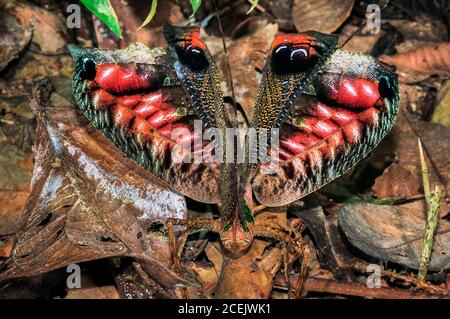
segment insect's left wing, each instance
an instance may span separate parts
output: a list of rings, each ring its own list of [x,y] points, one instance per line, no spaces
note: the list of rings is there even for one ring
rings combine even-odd
[[[280,128],[278,144],[272,151],[277,153],[278,158],[270,153],[273,162],[259,165],[252,181],[253,192],[260,203],[269,206],[281,206],[292,202],[305,196],[346,172],[367,155],[380,141],[391,128],[397,114],[399,100],[397,76],[385,68],[372,57],[339,50],[333,53],[336,40],[318,33],[308,33],[292,36],[280,35],[275,39],[264,73],[261,91],[257,104],[253,124],[257,131],[263,128]]]
[[[184,90],[173,67],[175,60],[165,49],[150,49],[141,44],[133,44],[123,50],[103,50],[73,46],[69,47],[74,60],[73,91],[77,103],[90,122],[129,157],[134,160],[173,189],[198,201],[214,204],[220,200],[220,163],[212,161],[206,163],[200,154],[196,154],[197,150],[201,152],[208,143],[201,140],[205,126],[195,120],[204,119],[203,123],[208,123],[207,117],[197,105],[193,105]],[[196,59],[192,63],[197,65],[205,61]],[[200,147],[195,148],[196,140],[200,141]],[[200,161],[195,160],[196,155],[200,156]]]

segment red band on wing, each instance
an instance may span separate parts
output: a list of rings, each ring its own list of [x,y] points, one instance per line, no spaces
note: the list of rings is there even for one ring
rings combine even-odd
[[[184,45],[186,48],[189,44],[197,48],[205,49],[206,45],[203,41],[200,40],[200,29],[196,27],[194,27],[185,32],[183,42],[184,40]]]
[[[272,48],[273,49],[281,45],[301,45],[299,44],[310,45],[314,40],[314,38],[308,35],[304,34],[280,34],[275,37],[275,38],[272,43],[271,49]]]
[[[352,108],[368,108],[376,106],[381,106],[383,102],[378,89],[378,83],[372,80],[352,77],[348,76],[342,76],[338,74],[332,74],[328,73],[322,76],[318,76],[315,87],[318,97],[322,100],[342,105],[342,106]]]

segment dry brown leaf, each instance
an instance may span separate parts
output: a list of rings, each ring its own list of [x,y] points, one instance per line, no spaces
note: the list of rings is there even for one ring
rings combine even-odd
[[[14,246],[15,240],[15,236],[11,235],[12,236],[0,236],[0,258],[8,258],[11,256],[12,250]]]
[[[306,209],[299,205],[293,203],[289,210],[290,213],[300,218],[303,223],[308,227],[315,241],[315,251],[321,266],[325,269],[329,270],[337,277],[349,279],[351,277],[342,269],[349,264],[350,264],[353,258],[350,253],[346,248],[336,225],[331,222],[326,216],[322,207],[318,206],[312,208]]]
[[[398,199],[403,198],[409,198],[415,195],[420,194],[421,187],[421,183],[417,177],[417,176],[401,166],[397,163],[393,163],[384,171],[382,175],[375,180],[375,184],[371,187],[378,199],[387,198],[394,198]]]
[[[363,202],[345,205],[339,213],[339,225],[351,243],[368,255],[387,261],[395,262],[413,269],[418,269],[422,248],[422,241],[426,220],[426,206],[424,202],[418,201],[409,204],[397,206],[382,206]],[[430,270],[437,271],[450,268],[450,223],[440,219],[434,239],[434,243],[430,266]]]
[[[446,42],[424,45],[409,52],[389,56],[385,55],[380,56],[379,59],[383,62],[397,67],[397,72],[402,73],[416,73],[430,75],[436,74],[441,75],[448,75],[450,71],[450,43]]]
[[[43,52],[55,52],[64,47],[68,40],[68,35],[66,23],[64,17],[62,16],[25,2],[21,2],[17,1],[10,5],[11,13],[17,17],[23,24],[32,22],[33,28],[33,34],[32,41],[38,45]]]
[[[296,27],[299,32],[303,32],[309,30],[314,30],[326,33],[331,33],[337,30],[349,16],[352,10],[354,4],[354,0],[295,0],[292,10],[292,18]]]
[[[438,93],[437,100],[437,104],[435,107],[432,118],[432,122],[441,124],[446,126],[446,127],[450,128],[450,80],[447,80],[445,85],[441,89]]]
[[[214,296],[221,299],[251,299],[268,298],[272,289],[273,275],[261,268],[258,262],[262,255],[266,247],[266,243],[259,240],[255,240],[249,252],[245,255],[237,259],[230,259],[226,258],[223,263],[222,271]]]
[[[350,24],[346,24],[343,28],[339,38],[339,46],[346,41],[348,42],[341,48],[350,52],[370,54],[371,51],[380,38],[385,35],[385,31],[381,30],[378,32],[369,32],[369,30],[364,28],[358,32],[358,26]],[[351,40],[347,41],[348,37]]]
[[[17,58],[20,52],[24,49],[31,39],[32,35],[32,27],[29,21],[21,21],[11,14],[12,13],[4,8],[0,8],[0,72],[14,59]]]
[[[450,189],[450,129],[442,125],[427,122],[414,119],[404,111],[400,111],[392,130],[377,148],[371,158],[373,162],[382,161],[388,158],[394,159],[396,163],[414,175],[417,180],[422,181],[421,168],[418,148],[417,145],[417,138],[420,138],[424,147],[430,180],[431,187],[439,186],[444,191],[443,200],[441,204],[441,215],[444,216],[449,212],[449,207],[446,199]]]
[[[409,40],[411,39],[427,41],[432,42],[437,42],[446,41],[448,38],[448,34],[446,25],[440,21],[431,19],[426,20],[422,20],[418,17],[418,21],[404,20],[396,20],[390,19],[388,22],[398,30],[405,40]]]
[[[219,274],[216,270],[214,266],[210,266],[200,262],[190,262],[186,267],[191,273],[195,274],[196,278],[201,282],[203,291],[207,295],[211,295],[216,287],[219,278]]]
[[[73,289],[69,289],[65,298],[63,299],[120,299],[120,296],[115,286],[104,286],[102,287],[87,288]]]
[[[170,290],[178,283],[188,283],[168,269],[171,260],[167,240],[158,234],[147,231],[152,223],[169,217],[176,218],[185,218],[187,214],[184,197],[171,191],[156,180],[146,171],[129,159],[117,149],[100,133],[91,126],[87,122],[74,108],[53,108],[48,105],[50,90],[48,82],[44,81],[37,86],[34,108],[38,115],[38,138],[35,145],[35,157],[36,161],[30,195],[25,208],[23,226],[19,234],[13,257],[6,261],[6,270],[0,274],[0,280],[43,273],[73,263],[114,256],[133,256],[150,276]]]

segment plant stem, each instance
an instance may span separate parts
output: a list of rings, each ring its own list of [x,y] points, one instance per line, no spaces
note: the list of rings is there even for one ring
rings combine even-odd
[[[435,231],[437,227],[439,216],[439,210],[441,197],[441,193],[438,187],[436,186],[435,192],[432,196],[430,188],[427,165],[424,157],[422,144],[419,138],[418,142],[422,172],[423,183],[425,199],[427,203],[427,221],[423,239],[422,252],[418,275],[418,280],[425,281],[430,262],[432,251],[434,236]]]

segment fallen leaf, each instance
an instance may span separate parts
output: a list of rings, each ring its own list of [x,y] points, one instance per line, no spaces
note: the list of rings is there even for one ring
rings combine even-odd
[[[33,33],[32,42],[36,43],[43,52],[57,52],[58,50],[63,48],[68,41],[68,35],[66,22],[63,16],[54,13],[37,6],[32,5],[26,2],[16,1],[14,3],[10,8],[10,12],[24,24],[27,23],[31,23],[33,27]]]
[[[446,200],[450,186],[450,129],[442,125],[427,122],[414,119],[404,111],[400,111],[392,130],[376,149],[371,157],[371,161],[381,161],[387,158],[393,158],[396,163],[414,175],[417,180],[422,181],[419,151],[417,145],[417,137],[421,139],[424,148],[430,179],[431,187],[440,186],[444,193],[443,200],[441,203],[441,212],[442,216],[446,215],[449,210]]]
[[[429,76],[435,74],[447,76],[450,72],[450,43],[446,42],[442,42],[440,43],[435,43],[421,46],[411,51],[390,56],[386,55],[379,56],[379,59],[383,62],[397,67],[397,72],[405,74],[421,74]]]
[[[370,32],[368,29],[364,28],[358,32],[358,26],[349,24],[343,28],[338,41],[343,44],[343,41],[347,41],[348,37],[350,40],[341,48],[350,52],[370,54],[376,43],[386,34],[383,30],[379,30],[379,32]]]
[[[381,199],[386,198],[393,198],[397,199],[402,198],[408,198],[420,194],[421,187],[421,183],[417,177],[417,176],[401,166],[397,163],[393,163],[384,171],[382,175],[375,180],[375,183],[372,189],[377,197],[377,198]]]
[[[219,274],[216,270],[214,266],[209,266],[199,262],[190,262],[186,267],[190,272],[195,274],[200,281],[202,285],[203,291],[206,295],[211,295],[216,287],[219,278]]]
[[[432,117],[432,122],[444,125],[450,129],[450,82],[448,79],[446,83],[443,87],[438,94],[437,100],[437,104],[435,107]]]
[[[19,230],[23,209],[28,198],[29,194],[28,190],[24,191],[17,190],[15,191],[0,191],[0,201],[2,204],[0,208],[0,236],[3,235],[15,234]]]
[[[309,30],[314,30],[326,33],[331,33],[337,30],[349,16],[352,10],[354,4],[354,0],[295,0],[292,9],[292,18],[296,27],[299,32],[303,32]]]
[[[405,40],[413,39],[418,40],[433,42],[440,42],[448,40],[448,34],[446,25],[439,21],[435,19],[424,19],[424,17],[417,17],[415,21],[399,19],[398,20],[390,19],[389,24],[393,26],[398,30]]]
[[[17,242],[13,257],[6,261],[6,270],[0,273],[0,281],[9,278],[35,275],[78,262],[114,256],[133,256],[150,276],[169,288],[186,281],[168,269],[171,259],[166,237],[148,231],[153,222],[171,218],[185,218],[187,212],[184,197],[169,190],[143,169],[128,158],[117,149],[100,133],[87,123],[75,108],[53,108],[48,105],[51,90],[48,81],[43,81],[37,87],[33,104],[34,109],[38,115],[38,138],[35,145],[35,164],[30,196],[25,207],[22,230],[18,233]]]
[[[223,262],[221,274],[214,295],[215,298],[224,299],[265,299],[269,297],[272,289],[272,284],[273,276],[259,266],[258,261],[262,256],[267,244],[259,240],[255,240],[249,252],[240,258],[234,259],[226,258]]]
[[[120,296],[115,286],[104,286],[102,287],[87,288],[73,289],[69,289],[65,298],[63,299],[120,299]]]
[[[417,201],[413,203],[397,206],[381,206],[363,202],[345,205],[341,210],[338,217],[339,225],[352,245],[361,250],[368,255],[386,261],[391,261],[410,268],[418,269],[422,247],[422,242],[426,219],[425,202]],[[450,223],[444,220],[440,220],[435,235],[432,255],[429,269],[433,271],[440,271],[450,268]]]
[[[116,14],[121,26],[122,35],[122,39],[117,39],[114,35],[105,25],[105,24],[96,18],[94,18],[94,28],[99,48],[108,49],[127,47],[130,43],[137,42],[145,43],[149,47],[168,47],[162,32],[162,27],[164,22],[176,25],[182,24],[185,20],[179,6],[173,2],[165,1],[159,1],[156,15],[153,18],[145,27],[139,28],[141,23],[145,18],[147,13],[150,11],[151,1],[127,0],[111,0],[112,7],[117,8]]]
[[[299,206],[294,203],[289,209],[289,213],[301,218],[299,219],[306,225],[312,234],[315,241],[315,249],[321,266],[329,270],[338,278],[343,278],[348,279],[351,277],[342,269],[350,264],[353,258],[346,248],[336,226],[331,221],[327,220],[323,210],[320,206],[312,208],[306,209]]]
[[[15,240],[15,236],[11,235],[12,236],[0,236],[0,258],[8,258],[10,257],[14,246]]]
[[[0,8],[0,72],[13,60],[17,58],[22,51],[28,44],[32,36],[32,27],[30,21],[21,21],[13,15],[12,16],[10,11],[4,8]]]

